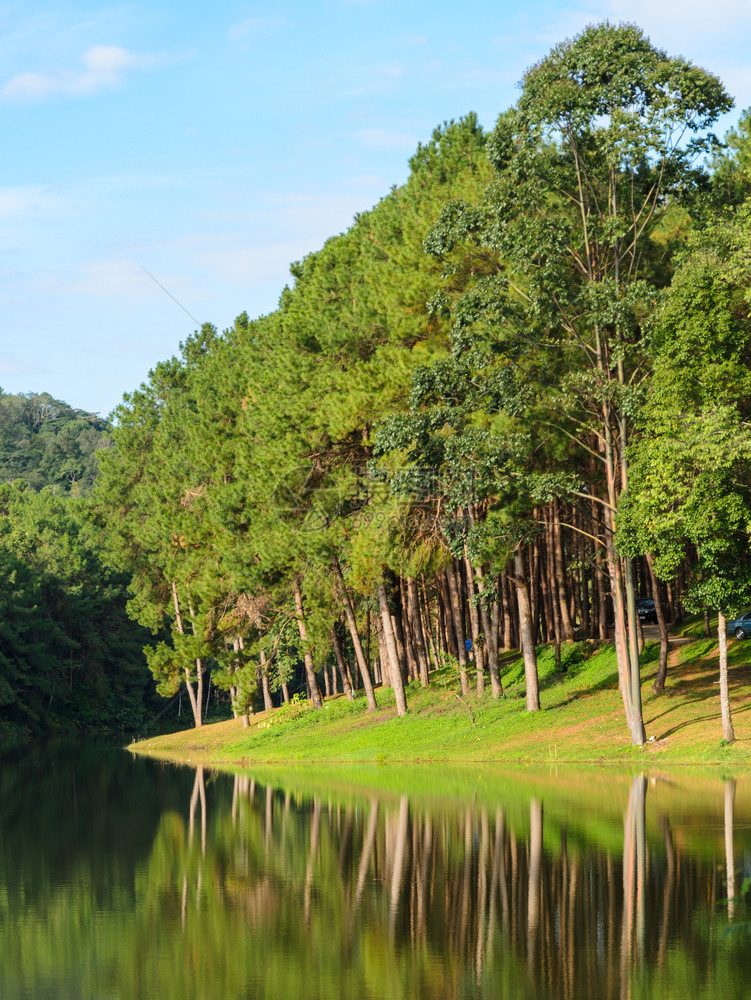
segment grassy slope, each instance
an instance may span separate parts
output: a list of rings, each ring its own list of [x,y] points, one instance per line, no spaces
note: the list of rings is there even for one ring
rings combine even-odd
[[[285,709],[253,716],[248,730],[235,720],[134,743],[133,750],[167,759],[227,765],[345,762],[426,761],[546,763],[557,762],[643,764],[723,764],[734,768],[751,765],[751,643],[730,642],[730,682],[732,707],[737,741],[732,747],[722,744],[716,640],[696,639],[685,645],[673,646],[665,693],[656,697],[650,689],[656,670],[657,644],[647,646],[642,662],[644,714],[648,743],[644,748],[631,748],[618,687],[613,646],[604,644],[587,661],[571,664],[566,674],[557,674],[551,648],[538,650],[542,709],[538,714],[525,712],[522,660],[518,657],[508,659],[503,667],[505,697],[495,703],[488,691],[480,702],[473,695],[463,703],[452,687],[408,690],[409,715],[398,719],[390,690],[378,690],[379,712],[370,716],[361,697],[352,705],[341,696],[327,702],[322,712],[301,709],[296,719]],[[570,647],[563,652],[569,659],[575,651]]]

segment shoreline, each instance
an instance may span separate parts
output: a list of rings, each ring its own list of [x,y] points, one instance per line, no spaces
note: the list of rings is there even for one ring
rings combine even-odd
[[[706,766],[742,769],[751,766],[751,673],[743,644],[735,642],[731,651],[730,684],[736,743],[724,744],[720,719],[716,640],[694,639],[672,649],[665,692],[655,695],[650,688],[656,672],[656,644],[647,645],[642,670],[642,690],[647,741],[641,748],[631,746],[618,686],[612,647],[601,645],[585,660],[572,666],[566,674],[556,672],[551,648],[539,648],[542,710],[525,712],[521,658],[504,663],[504,697],[494,702],[488,690],[482,698],[460,699],[453,689],[408,687],[409,714],[398,718],[391,689],[377,689],[378,711],[370,715],[361,696],[352,705],[341,694],[327,700],[318,712],[304,704],[254,714],[246,730],[239,719],[140,740],[127,747],[134,753],[176,763],[237,768],[267,766],[399,764],[490,765],[607,765],[627,767]]]

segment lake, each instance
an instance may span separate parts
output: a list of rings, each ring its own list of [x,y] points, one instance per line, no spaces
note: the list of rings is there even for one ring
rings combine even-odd
[[[301,768],[284,772],[259,769],[232,774],[160,764],[105,745],[14,748],[0,755],[0,997],[4,1000],[234,1000],[240,998],[570,998],[732,999],[751,996],[751,777],[675,770],[626,773],[603,768],[530,769],[421,767]]]

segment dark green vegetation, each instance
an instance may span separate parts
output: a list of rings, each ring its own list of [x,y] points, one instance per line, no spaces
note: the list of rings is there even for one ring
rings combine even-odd
[[[0,485],[0,732],[9,729],[87,729],[120,728],[132,733],[142,722],[152,684],[143,662],[142,647],[148,636],[125,614],[127,578],[103,565],[98,541],[92,532],[85,502],[45,489],[35,492],[21,481]],[[150,714],[158,712],[151,698]]]
[[[0,482],[24,481],[37,490],[51,485],[59,493],[81,496],[90,492],[97,471],[96,452],[111,445],[111,428],[108,422],[94,414],[75,409],[47,394],[6,394],[0,388]]]
[[[751,844],[751,784],[748,773],[700,775],[683,768],[631,774],[614,769],[479,767],[310,767],[246,770],[230,776],[203,769],[172,768],[97,747],[83,755],[37,748],[0,759],[0,992],[5,1000],[47,996],[67,1000],[115,995],[140,1000],[278,998],[516,998],[620,1000],[623,996],[675,1000],[696,995],[741,1000],[750,990],[748,890],[743,869]]]
[[[154,716],[159,709],[141,651],[149,635],[126,616],[128,577],[103,565],[100,541],[92,527],[87,497],[96,474],[96,452],[111,445],[110,425],[96,416],[76,410],[46,394],[11,395],[0,393],[0,734],[20,730],[59,730],[121,728],[129,732],[141,725],[147,711]]]
[[[716,616],[722,640],[724,617],[751,603],[749,417],[749,120],[746,114],[724,148],[710,130],[733,103],[716,76],[655,48],[636,26],[603,23],[560,45],[525,74],[518,101],[486,135],[473,115],[443,124],[413,156],[408,181],[299,263],[274,313],[251,321],[245,313],[222,335],[207,323],[115,410],[114,446],[102,450],[92,509],[107,563],[130,578],[130,614],[156,638],[146,655],[161,695],[184,691],[198,728],[216,688],[238,717],[300,695],[320,710],[325,694],[361,695],[370,713],[391,702],[402,717],[419,690],[447,677],[470,712],[504,695],[509,653],[522,654],[524,708],[536,713],[546,701],[536,648],[547,645],[560,674],[573,642],[614,640],[615,685],[632,745],[648,741],[642,690],[643,645],[635,599],[654,599],[661,639],[654,695],[666,688],[669,625],[691,610]],[[720,641],[719,660],[723,739],[734,740],[726,649]]]

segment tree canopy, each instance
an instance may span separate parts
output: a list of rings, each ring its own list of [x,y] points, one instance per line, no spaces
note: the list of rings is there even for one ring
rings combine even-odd
[[[409,685],[448,677],[463,697],[502,696],[504,652],[523,652],[528,710],[540,708],[535,647],[552,642],[562,671],[561,643],[615,640],[621,696],[632,743],[644,743],[637,598],[651,597],[664,620],[688,605],[728,610],[746,599],[746,465],[733,459],[735,427],[742,438],[751,396],[746,321],[748,114],[722,145],[710,130],[733,103],[716,76],[656,47],[636,25],[602,22],[557,46],[524,75],[517,104],[502,112],[488,135],[472,113],[438,127],[411,159],[409,178],[317,251],[294,263],[276,311],[253,320],[244,313],[222,334],[206,323],[123,400],[111,429],[46,397],[51,413],[36,426],[15,418],[13,433],[47,456],[46,480],[62,490],[85,492],[89,480],[74,464],[100,458],[90,513],[110,571],[129,575],[129,614],[153,634],[147,660],[162,695],[185,690],[200,726],[212,686],[223,688],[237,716],[299,693],[320,707],[323,695],[339,689],[373,709],[389,687],[400,715],[409,708]],[[32,397],[0,397],[0,415],[35,411]],[[7,447],[9,469],[21,452]],[[731,582],[722,559],[737,566]]]

